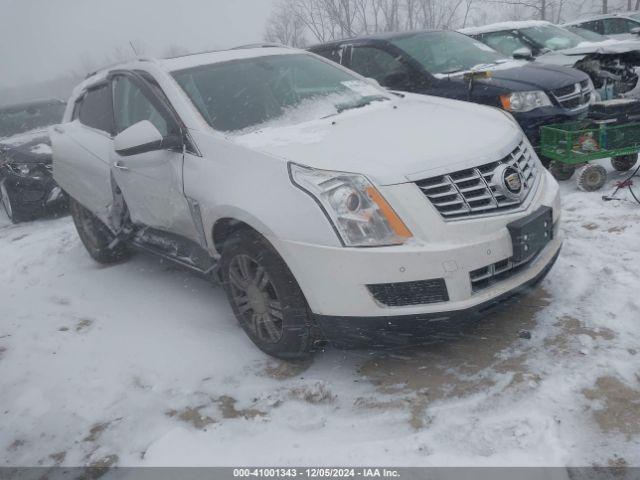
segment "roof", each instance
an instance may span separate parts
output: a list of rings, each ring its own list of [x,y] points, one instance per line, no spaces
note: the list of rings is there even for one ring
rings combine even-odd
[[[134,69],[142,63],[151,63],[158,66],[168,72],[190,68],[198,66],[240,59],[274,55],[280,55],[296,53],[307,53],[304,51],[274,44],[254,44],[236,47],[229,49],[190,54],[163,59],[143,57],[104,67],[87,75],[84,81],[75,88],[80,90],[97,83],[108,76],[108,72],[118,69]]]
[[[446,30],[437,30],[433,29],[431,30],[418,30],[399,32],[386,32],[374,34],[352,37],[313,45],[307,48],[310,50],[321,48],[341,45],[346,42],[379,41],[388,41],[393,39],[409,37],[412,36],[425,33],[442,32]]]
[[[620,13],[596,14],[588,15],[576,20],[562,24],[565,26],[569,26],[581,24],[592,21],[610,18],[627,18],[635,21],[639,20],[632,18],[632,15],[640,14],[640,11],[636,11],[632,12]]]
[[[166,59],[156,61],[161,67],[168,71],[173,71],[191,68],[198,66],[241,59],[267,56],[307,53],[301,50],[285,47],[281,47],[275,46],[267,48],[261,44],[257,47],[251,46],[241,47],[237,47],[233,49],[201,53]]]
[[[509,30],[516,30],[539,26],[554,25],[550,22],[541,20],[528,20],[526,21],[519,21],[501,22],[478,27],[471,27],[459,30],[459,32],[469,35],[474,35],[483,33],[494,32]]]

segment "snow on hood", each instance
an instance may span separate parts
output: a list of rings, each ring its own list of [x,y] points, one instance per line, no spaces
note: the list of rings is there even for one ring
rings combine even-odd
[[[16,147],[33,141],[34,140],[44,137],[48,137],[46,129],[38,129],[22,133],[9,137],[0,138],[0,146],[7,147]]]
[[[12,137],[5,138],[0,140],[0,151],[7,157],[15,161],[23,163],[51,163],[52,151],[48,134],[46,130],[36,130]]]
[[[620,54],[635,51],[640,51],[640,43],[631,41],[620,41],[612,39],[610,39],[600,42],[581,42],[578,46],[571,48],[556,51],[565,55],[583,55],[596,53],[601,54]]]
[[[552,65],[572,67],[579,61],[590,55],[618,55],[635,51],[640,52],[640,43],[631,41],[620,41],[611,39],[601,42],[583,42],[578,46],[573,48],[554,51],[536,57],[536,62]]]
[[[310,121],[291,126],[269,127],[255,132],[229,137],[235,143],[278,157],[315,168],[364,174],[380,185],[396,184],[497,160],[510,152],[522,139],[522,133],[518,125],[497,109],[471,103],[417,95],[408,95],[403,99],[376,103],[361,109],[349,111],[323,119]]]
[[[521,21],[499,22],[479,27],[470,27],[457,30],[461,33],[468,35],[475,35],[483,33],[494,32],[506,30],[515,30],[534,27],[552,25],[550,22],[541,20],[524,20],[526,21]]]
[[[525,60],[506,59],[490,64],[479,64],[468,70],[457,72],[450,74],[445,74],[439,73],[433,75],[439,79],[451,77],[462,76],[469,72],[475,72],[509,70],[509,69],[518,68],[527,65],[529,62]]]

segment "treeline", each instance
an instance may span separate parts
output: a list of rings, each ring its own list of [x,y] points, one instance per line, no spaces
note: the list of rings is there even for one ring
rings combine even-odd
[[[267,23],[264,39],[269,42],[275,42],[298,47],[359,35],[391,31],[400,31],[422,29],[454,29],[506,20],[541,19],[556,22],[567,21],[584,14],[640,9],[640,0],[279,0]]]

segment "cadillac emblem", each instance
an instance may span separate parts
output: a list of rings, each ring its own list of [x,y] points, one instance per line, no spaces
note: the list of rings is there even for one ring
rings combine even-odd
[[[498,192],[502,194],[507,198],[511,200],[521,200],[525,192],[525,187],[521,172],[516,167],[506,164],[500,164],[494,171],[491,182],[496,188]]]

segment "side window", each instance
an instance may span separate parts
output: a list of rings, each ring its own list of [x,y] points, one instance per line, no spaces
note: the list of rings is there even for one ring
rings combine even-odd
[[[113,130],[113,112],[110,91],[107,84],[103,86],[89,90],[84,96],[76,108],[74,113],[82,124],[111,134]]]
[[[499,32],[484,34],[481,39],[483,43],[485,43],[494,49],[507,56],[511,57],[516,50],[523,48],[530,48],[530,46],[519,37],[516,33],[504,31],[506,32]]]
[[[627,19],[623,18],[611,18],[603,20],[604,26],[604,34],[606,35],[625,34],[630,32],[634,28],[638,26],[638,25],[631,21]]]
[[[581,28],[582,28],[598,33],[603,34],[603,28],[602,21],[592,21],[579,25],[577,25]]]
[[[342,64],[343,59],[342,54],[344,49],[340,46],[341,47],[335,47],[326,49],[318,50],[313,51],[313,52],[338,64]]]
[[[163,136],[167,136],[170,132],[169,124],[167,120],[139,86],[126,76],[117,76],[113,82],[113,100],[115,119],[115,127],[116,133],[120,133],[134,124],[144,120],[150,121],[158,130]]]
[[[409,73],[407,66],[401,62],[401,60],[390,53],[375,47],[353,47],[352,52],[350,68],[363,76],[377,80],[382,86],[389,86],[390,80],[398,75],[406,77]]]

